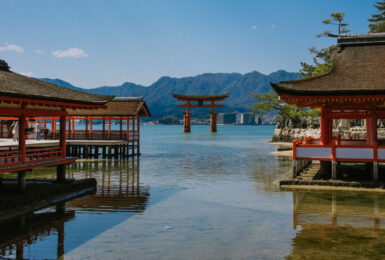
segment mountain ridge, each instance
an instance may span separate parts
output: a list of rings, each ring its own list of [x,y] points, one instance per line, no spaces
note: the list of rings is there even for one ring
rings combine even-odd
[[[230,93],[230,97],[224,101],[224,107],[216,112],[233,112],[235,111],[244,112],[248,111],[248,107],[254,104],[256,100],[248,93],[255,93],[259,94],[267,92],[272,89],[269,83],[283,81],[294,80],[299,78],[298,73],[289,72],[282,70],[278,70],[267,75],[256,71],[243,74],[234,72],[232,73],[205,73],[193,76],[177,78],[166,76],[161,77],[149,86],[145,86],[129,82],[125,82],[118,86],[105,86],[89,89],[84,89],[73,85],[61,79],[39,78],[41,80],[68,88],[96,94],[105,94],[119,96],[143,96],[152,113],[154,119],[166,115],[173,115],[181,117],[183,110],[177,107],[177,103],[176,99],[172,97],[172,93],[211,95],[225,93]],[[207,116],[210,111],[203,109],[196,109],[191,112],[195,115]]]

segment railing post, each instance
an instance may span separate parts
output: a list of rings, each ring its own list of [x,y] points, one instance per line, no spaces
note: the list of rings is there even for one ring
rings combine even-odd
[[[293,159],[292,163],[293,169],[292,177],[295,178],[297,177],[297,170],[298,172],[297,165],[296,154],[296,150],[297,140],[294,140],[293,143]]]
[[[21,163],[25,163],[26,159],[26,136],[25,132],[26,126],[26,116],[23,114],[22,114],[19,119],[19,154]]]

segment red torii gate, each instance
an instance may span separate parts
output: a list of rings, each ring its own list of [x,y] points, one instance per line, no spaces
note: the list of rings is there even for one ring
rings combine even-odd
[[[186,107],[186,112],[184,112],[184,132],[191,132],[191,117],[190,108],[211,108],[210,119],[210,132],[217,132],[216,121],[216,114],[214,111],[214,107],[223,107],[223,104],[215,104],[216,101],[222,101],[226,98],[229,97],[229,93],[216,95],[191,95],[175,94],[174,92],[173,96],[179,100],[177,101],[183,101],[187,103],[182,104],[178,104],[178,107]],[[191,102],[197,102],[197,104],[191,104]],[[204,104],[204,102],[211,102],[208,104]]]

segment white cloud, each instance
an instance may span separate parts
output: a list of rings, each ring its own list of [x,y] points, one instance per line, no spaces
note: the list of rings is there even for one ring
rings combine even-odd
[[[78,58],[87,57],[88,55],[84,50],[77,48],[69,48],[71,49],[63,50],[57,50],[52,52],[52,54],[54,57],[61,58],[69,57]]]
[[[4,46],[0,46],[0,51],[9,51],[24,52],[24,49],[21,47],[17,45],[5,43],[7,44]]]
[[[42,50],[38,49],[37,49],[33,52],[36,54],[40,54],[44,53]]]
[[[257,25],[252,25],[251,28],[251,30],[255,30],[259,28],[258,27]]]
[[[21,72],[19,73],[25,76],[31,77],[34,76],[34,73],[30,72]]]

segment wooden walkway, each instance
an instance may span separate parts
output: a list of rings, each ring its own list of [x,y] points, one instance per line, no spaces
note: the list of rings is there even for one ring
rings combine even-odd
[[[123,140],[67,140],[67,149],[66,155],[81,158],[96,158],[101,156],[103,158],[113,158],[137,156],[140,155],[139,141],[134,142]],[[59,140],[27,140],[26,143],[27,148],[50,147],[54,147],[59,146]],[[0,151],[4,151],[15,150],[18,148],[18,142],[11,139],[0,139]]]

